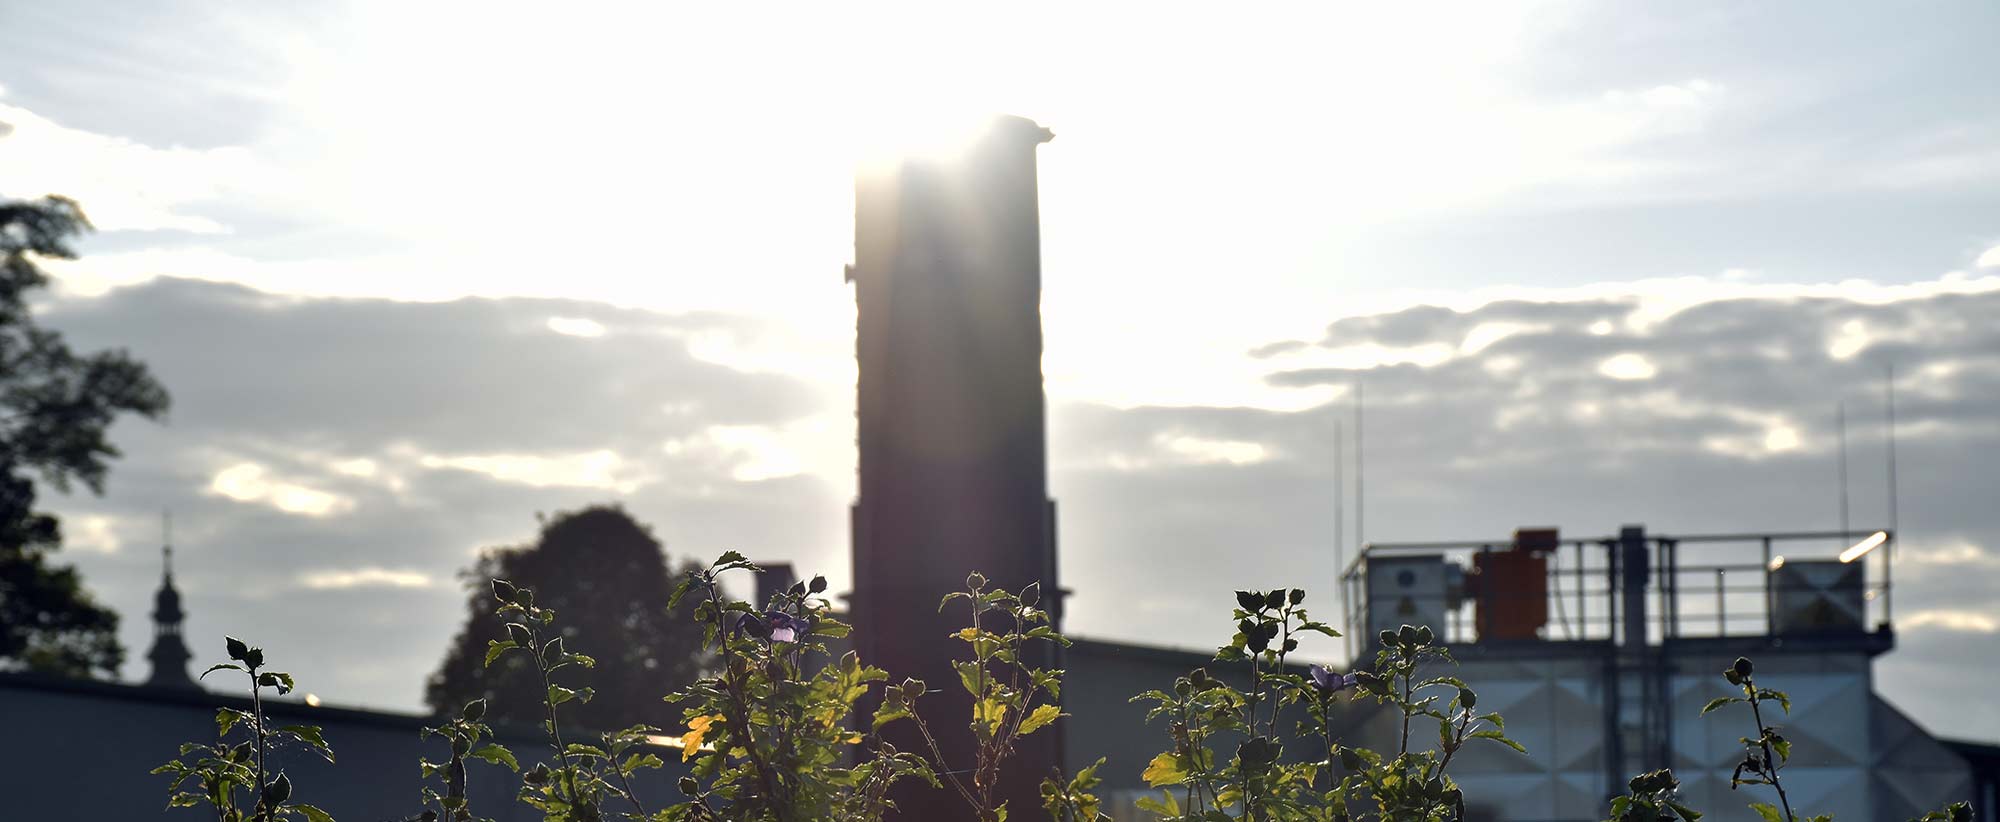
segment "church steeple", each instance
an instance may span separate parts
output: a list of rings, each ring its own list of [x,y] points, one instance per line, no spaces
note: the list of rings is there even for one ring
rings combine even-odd
[[[155,599],[155,607],[152,614],[155,627],[155,639],[148,656],[151,663],[151,672],[146,684],[152,687],[183,689],[199,689],[198,685],[189,675],[187,666],[192,657],[182,638],[182,626],[185,615],[181,606],[180,595],[173,583],[172,571],[171,520],[163,514],[163,581]]]

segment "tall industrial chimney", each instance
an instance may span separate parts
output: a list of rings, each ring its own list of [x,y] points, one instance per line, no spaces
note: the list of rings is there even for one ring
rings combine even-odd
[[[1003,117],[992,121],[954,156],[903,157],[857,176],[854,280],[857,304],[859,495],[852,512],[854,584],[851,606],[862,661],[886,669],[895,681],[914,675],[933,690],[920,704],[950,770],[969,770],[975,761],[969,700],[949,662],[969,649],[949,634],[967,615],[958,607],[939,615],[939,601],[975,571],[1008,590],[1040,581],[1046,607],[1060,620],[1053,504],[1047,494],[1036,149],[1053,135],[1027,118]],[[1036,811],[1039,780],[1061,765],[1060,731],[1052,727],[1023,740],[1000,789],[1013,815]],[[971,819],[962,799],[948,790],[912,792],[898,798],[903,820]],[[890,726],[890,740],[904,751],[926,749],[907,727]]]

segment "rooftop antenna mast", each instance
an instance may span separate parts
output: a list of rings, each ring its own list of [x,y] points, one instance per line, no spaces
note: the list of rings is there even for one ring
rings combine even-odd
[[[1844,545],[1849,540],[1850,520],[1849,512],[1848,475],[1848,463],[1846,425],[1843,400],[1836,405],[1837,415],[1836,419],[1838,443],[1838,451],[1839,511],[1841,536],[1840,540]]]
[[[1334,422],[1334,483],[1335,487],[1334,524],[1334,537],[1335,581],[1336,589],[1344,592],[1341,581],[1346,569],[1344,556],[1345,544],[1344,499],[1345,494],[1344,441],[1343,422],[1337,419]],[[1344,593],[1340,598],[1344,601]]]
[[[1357,552],[1365,552],[1367,544],[1365,540],[1365,521],[1363,425],[1364,389],[1363,383],[1357,378],[1355,382],[1354,424],[1355,458],[1356,469],[1355,476],[1355,527]]]
[[[1889,539],[1884,559],[1884,587],[1883,592],[1885,621],[1892,616],[1892,603],[1893,589],[1890,584],[1895,553],[1901,538],[1899,527],[1895,402],[1895,370],[1893,362],[1887,364],[1885,375],[1885,406],[1887,453],[1887,499]]]
[[[1348,457],[1346,445],[1346,432],[1340,425],[1340,418],[1334,418],[1334,604],[1340,608],[1340,633],[1352,634],[1354,626],[1345,621],[1348,616],[1348,524],[1345,513],[1348,508]],[[1354,642],[1347,640],[1348,656],[1354,656]]]
[[[164,572],[167,577],[171,578],[171,561],[172,557],[171,534],[171,511],[163,509],[162,514]]]

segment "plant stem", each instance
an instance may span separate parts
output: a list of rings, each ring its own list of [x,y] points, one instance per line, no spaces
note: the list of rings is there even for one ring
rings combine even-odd
[[[1758,699],[1753,681],[1746,676],[1744,686],[1749,696],[1749,700],[1753,713],[1753,718],[1759,730],[1759,739],[1764,756],[1764,760],[1772,786],[1777,793],[1787,822],[1795,822],[1795,817],[1789,806],[1788,799],[1780,783],[1778,771],[1778,764],[1774,757],[1769,741],[1770,730],[1762,722]]]
[[[567,747],[561,736],[554,702],[549,696],[552,686],[546,662],[542,657],[539,626],[530,626],[531,644],[528,650],[533,658],[543,686],[543,692],[549,732],[563,769],[564,781],[569,795],[568,802],[574,808],[579,805],[574,779],[574,772],[567,754]]]
[[[265,778],[265,751],[266,745],[265,722],[261,709],[261,689],[258,685],[256,668],[251,667],[247,672],[252,684],[253,714],[253,727],[255,731],[257,747],[256,772],[255,815],[257,819],[268,820],[271,814],[264,801]]]
[[[1408,750],[1411,713],[1409,705],[1412,694],[1411,681],[1414,675],[1414,670],[1406,672],[1399,672],[1398,676],[1402,681],[1403,691],[1401,703],[1402,719],[1401,739],[1399,749],[1399,756],[1407,754]]]
[[[736,669],[727,652],[729,634],[724,617],[725,611],[719,597],[719,587],[713,584],[707,586],[717,631],[717,641],[723,653],[724,665],[720,676],[731,697],[729,704],[739,715],[725,718],[740,730],[746,752],[764,790],[773,815],[780,822],[785,822],[786,803],[781,796],[769,766],[758,750],[752,731],[748,707],[748,700],[735,673]]]
[[[621,784],[625,791],[627,799],[637,810],[642,819],[648,814],[633,788],[625,771],[617,767],[617,763],[613,762],[612,766],[619,775]],[[606,745],[607,751],[610,745]]]

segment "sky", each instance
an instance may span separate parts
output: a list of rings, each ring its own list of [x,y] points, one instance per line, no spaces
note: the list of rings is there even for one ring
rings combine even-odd
[[[1897,366],[1901,544],[1894,591],[1899,647],[1875,668],[1882,692],[1934,732],[2000,739],[2000,709],[1983,696],[2000,658],[2000,511],[1990,504],[2000,429],[2000,60],[1994,4],[1488,4],[1452,9],[1273,6],[1225,15],[1169,4],[715,8],[325,2],[301,7],[82,3],[0,5],[0,197],[74,196],[98,226],[38,310],[81,347],[125,346],[153,366],[176,400],[165,424],[123,421],[107,493],[50,498],[92,590],[126,615],[127,677],[143,677],[162,510],[169,509],[198,661],[229,631],[260,641],[326,702],[410,710],[463,614],[459,572],[485,547],[531,540],[538,513],[620,500],[681,558],[735,550],[848,580],[846,511],[854,493],[851,238],[854,161],[976,112],[1031,116],[1057,134],[1039,150],[1051,467],[1073,634],[1194,649],[1226,641],[1231,588],[1334,587],[1335,422],[1348,422],[1355,379],[1368,386],[1366,540],[1486,539],[1539,523],[1594,537],[1635,522],[1661,533],[1821,530],[1839,526],[1837,406],[1846,404],[1853,527],[1886,526],[1882,376]]]

